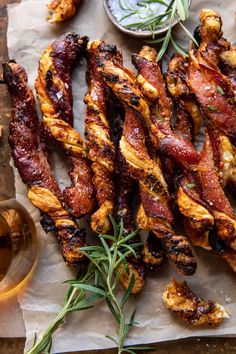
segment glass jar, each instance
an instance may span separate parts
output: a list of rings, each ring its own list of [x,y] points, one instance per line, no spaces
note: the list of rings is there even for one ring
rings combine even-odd
[[[36,229],[33,220],[25,208],[18,202],[14,199],[9,199],[7,200],[0,200],[0,299],[7,296],[13,292],[19,291],[29,278],[33,271],[37,256],[37,250]]]

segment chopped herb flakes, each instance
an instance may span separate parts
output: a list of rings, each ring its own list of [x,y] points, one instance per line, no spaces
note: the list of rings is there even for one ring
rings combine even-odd
[[[187,188],[191,189],[195,187],[196,185],[193,183],[188,183],[190,184],[186,184]]]
[[[222,95],[224,94],[224,91],[221,86],[217,86],[217,90],[221,96]]]
[[[208,105],[207,108],[213,111],[216,111],[218,109],[213,105]]]

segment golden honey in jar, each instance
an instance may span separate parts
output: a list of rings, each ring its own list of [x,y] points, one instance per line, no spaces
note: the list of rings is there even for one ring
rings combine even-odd
[[[37,256],[37,252],[36,229],[33,221],[26,209],[14,199],[9,199],[11,200],[0,201],[0,298],[9,294],[14,291],[19,290],[21,285],[26,282],[32,272]]]

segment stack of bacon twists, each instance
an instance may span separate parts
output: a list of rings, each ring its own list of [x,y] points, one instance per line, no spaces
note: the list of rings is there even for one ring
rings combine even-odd
[[[44,142],[41,137],[41,128],[37,114],[33,93],[27,85],[27,76],[24,69],[19,65],[13,62],[3,65],[3,76],[11,97],[13,105],[9,141],[12,151],[12,156],[23,182],[27,185],[28,191],[28,196],[31,201],[42,213],[42,225],[45,229],[45,231],[49,231],[48,226],[55,230],[60,243],[62,253],[65,260],[69,265],[75,265],[79,263],[83,260],[83,256],[80,252],[80,247],[84,245],[84,232],[80,230],[72,217],[65,207],[62,195],[48,162]]]
[[[179,272],[189,276],[194,273],[196,268],[196,264],[191,247],[187,240],[184,236],[176,236],[172,228],[173,216],[169,204],[169,197],[166,183],[162,174],[158,161],[150,157],[146,144],[145,122],[146,122],[152,141],[156,143],[158,132],[157,127],[151,122],[149,105],[138,87],[135,76],[130,70],[109,60],[103,60],[100,64],[106,83],[125,106],[125,121],[123,129],[123,134],[120,143],[120,150],[134,179],[139,181],[141,204],[138,213],[138,222],[141,228],[152,231],[159,238],[163,239],[167,252],[169,256],[175,264]],[[185,145],[190,145],[187,141]],[[194,155],[198,155],[194,150]]]
[[[229,66],[229,53],[235,51],[222,36],[220,15],[211,10],[202,10],[200,14],[201,25],[197,31],[200,42],[199,49],[190,48],[189,62],[177,54],[170,63],[167,78],[169,92],[173,96],[176,106],[181,108],[180,112],[182,123],[181,129],[177,126],[180,134],[187,134],[192,141],[194,129],[189,131],[189,127],[196,126],[195,110],[189,109],[189,101],[192,107],[197,107],[195,98],[198,102],[205,125],[205,142],[201,152],[201,160],[196,169],[188,174],[185,170],[180,181],[180,186],[177,194],[179,208],[185,219],[186,230],[194,245],[200,246],[213,251],[224,257],[235,271],[235,252],[236,230],[235,215],[223,189],[228,184],[234,187],[235,181],[235,142],[236,110],[233,86],[229,79],[233,82],[234,73],[233,60]],[[183,105],[183,100],[188,101],[188,105]],[[226,51],[227,62],[223,58]],[[223,75],[223,68],[227,75]]]
[[[35,87],[42,111],[43,118],[43,122],[48,138],[66,153],[73,167],[69,174],[72,182],[72,186],[65,189],[64,194],[64,198],[72,213],[76,217],[80,217],[92,211],[94,207],[94,189],[92,181],[92,173],[89,161],[86,156],[86,150],[83,140],[78,132],[73,127],[72,85],[71,80],[71,76],[72,70],[81,58],[85,50],[88,41],[88,37],[81,37],[73,32],[62,36],[45,50],[39,62],[38,72],[38,76],[35,83]]]
[[[137,258],[128,257],[128,271],[121,274],[121,284],[127,289],[132,275],[136,278],[132,293],[138,293],[144,286],[146,268],[155,269],[163,262],[164,250],[175,265],[178,272],[184,275],[193,275],[197,265],[191,245],[186,237],[176,235],[173,229],[174,221],[174,209],[170,193],[176,193],[179,210],[183,217],[186,231],[193,244],[217,253],[227,261],[232,268],[236,271],[236,222],[234,213],[223,189],[228,185],[236,191],[236,159],[235,155],[236,133],[236,50],[222,37],[220,16],[212,10],[202,10],[200,15],[201,25],[196,32],[200,42],[199,48],[190,47],[189,60],[178,54],[171,60],[166,78],[168,91],[173,100],[168,97],[164,79],[157,61],[157,51],[145,46],[139,53],[132,56],[132,62],[138,71],[137,75],[123,65],[123,57],[116,47],[98,39],[88,43],[88,38],[71,33],[62,36],[46,49],[39,62],[38,76],[35,85],[43,116],[41,125],[38,120],[33,95],[27,84],[27,79],[24,69],[12,62],[4,65],[4,78],[13,101],[13,111],[10,129],[10,141],[14,161],[23,181],[27,184],[29,197],[33,204],[39,208],[42,214],[42,224],[47,231],[55,229],[59,240],[64,258],[68,264],[78,264],[83,258],[79,249],[84,243],[84,233],[78,227],[73,218],[91,214],[91,229],[97,233],[107,233],[111,230],[110,214],[114,215],[118,222],[123,221],[125,236],[135,231],[135,221],[132,208],[133,189],[138,185],[140,203],[137,214],[137,222],[140,228],[149,231],[146,243],[137,252]],[[87,107],[85,125],[86,143],[73,127],[73,109],[71,76],[73,68],[77,65],[82,55],[86,56],[88,67],[87,79],[88,91],[84,100]],[[61,192],[49,166],[44,138],[64,151],[73,167],[70,174],[72,185]],[[205,132],[204,143],[200,153],[195,149],[193,142],[203,124]],[[176,114],[175,124],[171,119],[174,106]],[[141,237],[137,234],[134,242],[139,243]],[[94,212],[97,201],[98,209]]]

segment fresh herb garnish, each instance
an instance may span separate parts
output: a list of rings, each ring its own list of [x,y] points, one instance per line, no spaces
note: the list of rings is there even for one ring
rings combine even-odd
[[[88,309],[95,305],[99,300],[104,299],[111,313],[117,322],[119,327],[117,338],[106,336],[115,343],[118,349],[118,354],[125,353],[135,354],[135,350],[144,350],[153,349],[153,347],[141,346],[124,347],[125,339],[130,330],[135,324],[134,317],[135,319],[136,305],[134,297],[131,293],[135,281],[134,276],[131,276],[130,284],[126,290],[122,289],[119,283],[119,278],[123,271],[127,271],[128,267],[126,258],[131,255],[136,257],[135,249],[140,248],[140,243],[136,243],[130,244],[130,240],[138,233],[134,232],[127,236],[123,235],[123,223],[119,228],[111,216],[114,231],[113,235],[99,235],[101,245],[95,246],[88,246],[81,248],[81,252],[90,260],[88,267],[84,275],[77,279],[67,281],[69,287],[63,304],[55,319],[49,326],[38,340],[35,338],[32,348],[27,351],[27,354],[49,353],[52,345],[52,336],[58,327],[63,324],[66,316],[71,313]]]
[[[219,95],[224,95],[224,91],[221,86],[217,86],[217,91],[221,94]]]
[[[158,61],[162,58],[171,42],[176,51],[180,53],[185,56],[188,56],[187,51],[180,46],[174,39],[172,34],[173,30],[172,25],[176,19],[177,21],[183,29],[189,38],[193,41],[196,46],[198,46],[198,43],[190,32],[182,23],[189,18],[189,0],[172,0],[168,3],[162,0],[144,0],[137,3],[140,9],[134,8],[129,4],[128,0],[119,0],[119,4],[122,10],[128,13],[120,19],[121,24],[124,19],[133,15],[137,15],[141,20],[127,25],[124,27],[136,30],[150,30],[153,34],[153,39],[147,42],[155,44],[158,43],[162,43],[161,49],[158,54]],[[155,39],[154,31],[165,23],[169,23],[170,25],[169,29],[163,37]],[[164,5],[164,10],[160,11],[151,9],[150,4],[154,3],[159,3],[160,5]]]
[[[187,188],[191,189],[195,187],[196,185],[193,183],[188,183],[190,184],[186,184]]]
[[[213,111],[216,111],[218,109],[213,105],[208,105],[207,108]]]

